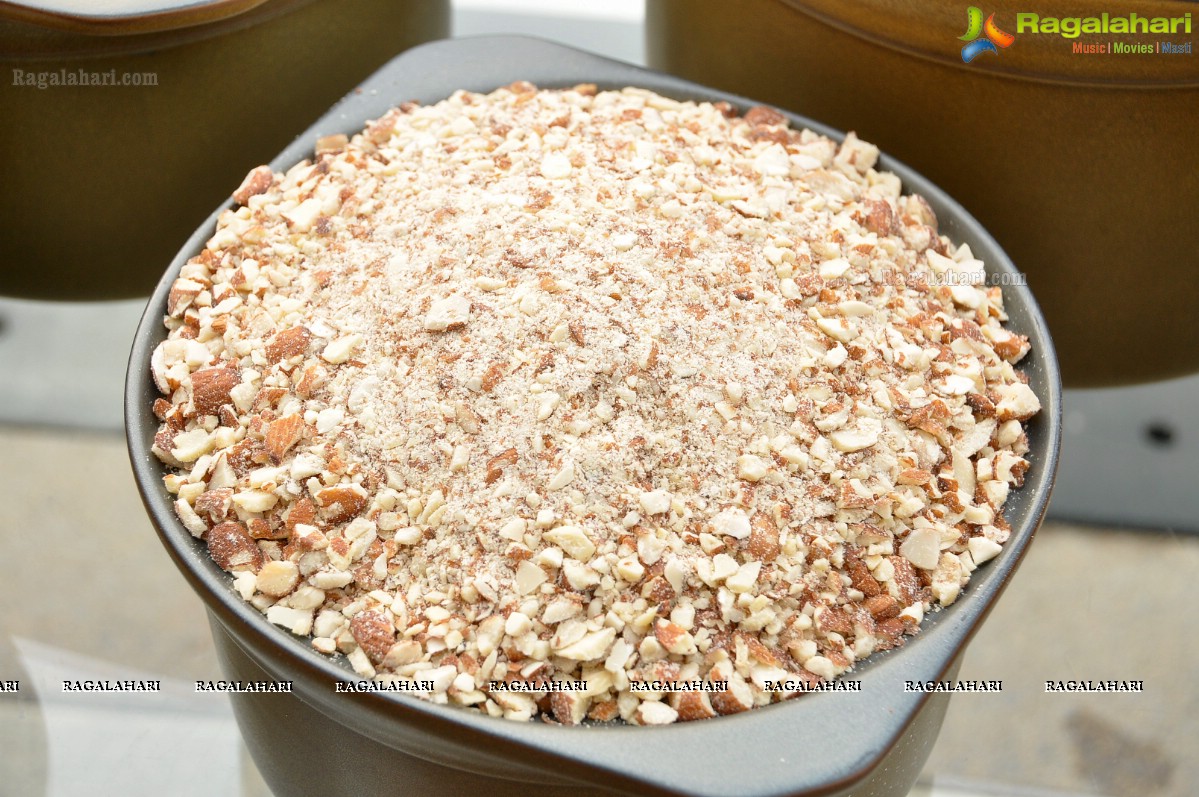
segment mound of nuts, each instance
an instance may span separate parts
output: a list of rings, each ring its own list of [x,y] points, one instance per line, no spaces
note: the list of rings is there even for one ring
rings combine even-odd
[[[998,554],[1010,531],[1001,508],[1028,468],[1024,424],[1041,406],[1015,364],[1029,351],[1028,339],[1004,328],[1003,296],[970,250],[939,234],[933,209],[876,166],[879,150],[850,134],[843,143],[791,126],[773,109],[675,101],[638,88],[544,90],[517,82],[487,95],[460,92],[432,106],[400,105],[356,135],[322,138],[313,157],[278,175],[263,166],[250,173],[203,250],[184,265],[169,294],[166,338],[148,363],[159,391],[155,445],[180,520],[232,577],[232,586],[273,623],[348,661],[361,678],[414,685],[419,696],[508,718],[662,724],[738,712],[803,693],[769,688],[779,681],[818,685],[917,632],[926,612],[955,602],[973,570]],[[653,681],[717,683],[712,692],[632,688]],[[582,688],[534,691],[496,686],[568,681]]]

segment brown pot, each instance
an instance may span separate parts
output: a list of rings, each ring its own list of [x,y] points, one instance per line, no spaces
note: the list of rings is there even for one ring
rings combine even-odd
[[[1199,245],[1192,220],[1199,203],[1199,170],[1194,167],[1195,122],[1199,120],[1199,54],[1162,55],[1074,54],[1073,42],[1192,42],[1196,35],[1083,35],[1075,39],[1016,29],[1017,6],[984,6],[1003,30],[1017,35],[1011,46],[963,63],[962,51],[968,4],[951,2],[788,0],[657,0],[647,5],[647,46],[650,65],[703,83],[757,98],[859,133],[945,188],[989,229],[1027,277],[1050,322],[1068,386],[1084,386],[1143,381],[1199,371],[1199,326],[1192,317],[1199,300]],[[1045,0],[1034,9],[1041,17],[1082,17],[1135,12],[1144,17],[1175,17],[1196,10],[1194,3],[1159,0],[1100,5],[1084,0]]]
[[[95,299],[148,295],[183,240],[253,167],[267,161],[330,105],[394,55],[415,44],[447,34],[449,0],[210,0],[196,4],[167,0],[125,0],[114,5],[126,12],[98,13],[86,2],[73,3],[81,11],[47,12],[36,3],[0,2],[0,149],[4,156],[4,190],[0,194],[0,294],[45,299]],[[81,71],[88,79],[129,81],[129,85],[51,85],[72,76],[77,82]]]

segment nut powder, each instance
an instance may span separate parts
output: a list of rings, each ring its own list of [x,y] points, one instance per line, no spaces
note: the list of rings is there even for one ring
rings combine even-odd
[[[879,150],[850,134],[840,145],[760,106],[739,117],[728,104],[677,102],[647,91],[543,90],[520,82],[486,95],[462,92],[432,106],[401,105],[353,137],[322,138],[313,157],[278,175],[262,166],[249,174],[204,250],[186,263],[169,293],[166,339],[152,355],[160,430],[154,442],[179,519],[233,578],[233,587],[272,622],[347,660],[364,679],[432,682],[423,696],[509,718],[661,724],[738,712],[798,694],[769,689],[778,680],[814,684],[837,677],[874,652],[900,646],[932,608],[952,604],[976,567],[995,556],[1010,533],[1000,508],[1028,467],[1023,424],[1040,406],[1015,364],[1030,348],[1027,339],[1004,329],[1003,298],[970,250],[939,235],[931,207],[875,166]],[[717,693],[632,691],[630,680],[728,681]],[[551,680],[586,681],[586,691],[539,694],[490,688],[491,682]]]

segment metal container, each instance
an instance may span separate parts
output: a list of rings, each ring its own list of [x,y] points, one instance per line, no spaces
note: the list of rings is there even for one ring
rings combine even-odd
[[[947,704],[947,696],[904,691],[905,681],[953,677],[966,644],[1014,572],[1044,514],[1056,469],[1060,427],[1060,382],[1053,344],[1031,293],[1019,285],[1004,291],[1011,328],[1030,337],[1032,349],[1023,366],[1045,409],[1028,424],[1032,466],[1025,484],[1006,505],[1013,532],[999,557],[978,570],[960,600],[928,618],[921,633],[901,649],[872,657],[849,677],[862,680],[861,692],[817,694],[728,717],[656,728],[617,726],[565,727],[494,719],[474,710],[432,704],[403,695],[335,692],[335,684],[358,680],[346,663],[317,654],[307,643],[273,626],[232,590],[230,579],[176,519],[162,481],[164,467],[149,453],[157,423],[149,408],[157,394],[147,369],[151,351],[165,336],[162,320],[169,288],[181,265],[201,248],[215,226],[216,213],[199,228],[176,257],[151,298],[132,349],[126,389],[126,425],[131,461],[146,508],[167,550],[209,608],[218,654],[228,678],[292,680],[296,693],[237,697],[233,705],[248,745],[265,779],[277,793],[459,795],[476,790],[498,795],[851,795],[906,795],[931,750]],[[461,88],[486,92],[520,78],[548,88],[592,81],[604,89],[636,84],[679,99],[726,100],[745,110],[752,101],[668,76],[533,39],[490,37],[440,42],[419,47],[395,59],[323,117],[271,163],[279,171],[310,155],[317,136],[354,132],[401,99],[434,102]],[[948,236],[970,245],[993,273],[1014,274],[1014,267],[986,231],[945,193],[900,163],[884,156],[879,167],[897,172],[907,189],[927,197]],[[792,122],[838,138],[842,134],[794,114]]]
[[[275,155],[301,129],[382,64],[406,48],[448,33],[448,0],[205,0],[128,0],[99,4],[60,2],[0,2],[0,151],[4,157],[4,188],[0,195],[0,294],[41,299],[100,299],[147,295],[183,239],[252,167]]]
[[[1151,380],[1199,371],[1199,326],[1191,320],[1199,299],[1199,248],[1192,218],[1199,203],[1199,169],[1193,168],[1195,124],[1199,117],[1199,59],[1194,55],[1075,54],[1073,43],[1191,41],[1193,34],[1083,35],[1072,39],[1051,33],[1018,32],[1013,8],[982,7],[1015,42],[964,64],[962,36],[968,32],[967,3],[810,0],[657,0],[646,5],[647,59],[656,68],[809,115],[858,134],[920,171],[964,204],[998,240],[1029,279],[1054,330],[1067,385],[1080,387]],[[1194,2],[1146,0],[1110,8],[1084,0],[1047,0],[1030,9],[1042,17],[1077,18],[1136,13],[1143,17],[1179,17],[1196,9]]]

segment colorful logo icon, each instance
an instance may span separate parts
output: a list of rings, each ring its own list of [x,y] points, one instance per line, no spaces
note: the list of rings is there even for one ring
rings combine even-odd
[[[972,6],[967,9],[967,32],[958,39],[967,43],[962,49],[962,58],[965,63],[969,63],[982,53],[987,52],[998,54],[998,48],[1008,48],[1015,40],[1015,36],[1002,30],[996,25],[993,14],[987,17],[984,24],[982,11],[977,7]]]

